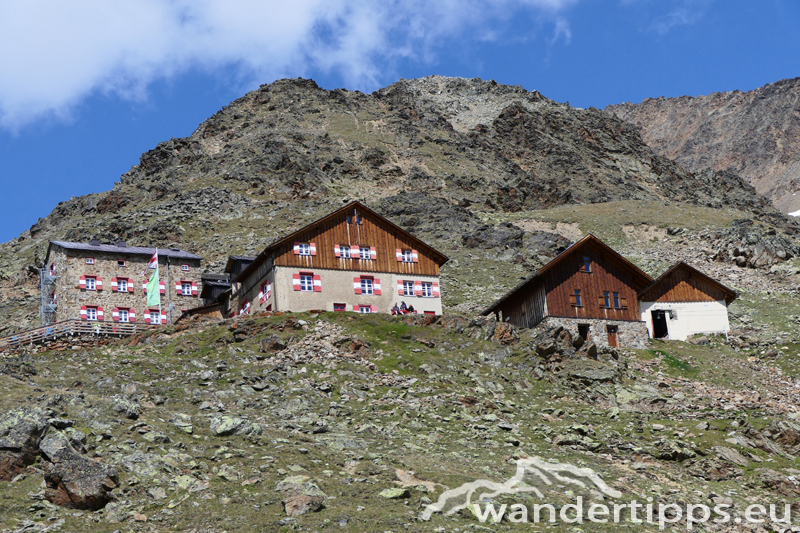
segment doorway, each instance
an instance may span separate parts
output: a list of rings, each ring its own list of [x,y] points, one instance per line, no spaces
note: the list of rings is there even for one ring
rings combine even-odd
[[[609,325],[608,327],[607,325],[608,343],[609,347],[618,347],[618,327]]]
[[[653,338],[658,339],[663,339],[668,337],[668,328],[667,323],[666,312],[662,310],[653,310],[651,314],[653,326]]]
[[[590,338],[589,334],[590,328],[589,324],[578,324],[578,333],[584,340],[589,342]]]

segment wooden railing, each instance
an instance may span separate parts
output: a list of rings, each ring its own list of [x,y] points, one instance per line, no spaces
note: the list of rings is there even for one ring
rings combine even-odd
[[[17,347],[54,340],[65,335],[85,335],[128,336],[146,331],[159,326],[146,324],[73,320],[67,320],[43,327],[25,331],[8,337],[0,338],[0,350]]]

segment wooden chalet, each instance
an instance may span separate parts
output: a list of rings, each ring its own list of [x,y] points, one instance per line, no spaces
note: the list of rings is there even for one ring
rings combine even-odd
[[[495,314],[499,320],[510,322],[519,328],[530,328],[546,320],[551,324],[565,326],[575,335],[580,335],[600,345],[637,347],[646,342],[647,334],[640,317],[637,292],[652,283],[653,279],[598,238],[589,234],[563,252],[481,313],[485,315]]]

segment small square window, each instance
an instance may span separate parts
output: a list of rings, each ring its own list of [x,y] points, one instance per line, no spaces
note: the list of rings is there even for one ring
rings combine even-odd
[[[423,282],[422,285],[422,296],[425,297],[433,297],[432,283],[430,282]]]
[[[359,249],[360,259],[367,260],[371,259],[370,251],[370,247],[362,246]]]
[[[313,275],[307,274],[300,274],[300,281],[301,291],[306,292],[313,292]]]
[[[342,303],[334,303],[333,306],[333,310],[336,312],[342,312],[346,311],[346,304]]]
[[[188,264],[181,264],[181,271],[187,272],[191,269],[190,268]]]
[[[366,314],[371,313],[371,306],[367,306],[361,305],[359,307],[359,313]]]
[[[373,295],[374,293],[373,278],[361,278],[361,295]]]
[[[85,280],[85,284],[86,290],[92,290],[92,291],[96,290],[96,278],[92,277],[86,277]]]
[[[181,282],[181,291],[182,295],[187,296],[191,296],[192,294],[192,287],[191,282]]]
[[[94,258],[92,257],[86,257],[85,260],[85,264],[93,265],[94,263]]]
[[[298,245],[299,255],[311,255],[310,252],[310,245],[307,243],[299,243]]]
[[[120,267],[126,267],[126,260],[117,260],[117,266]]]
[[[339,245],[340,257],[343,258],[351,258],[351,249],[349,245]]]
[[[408,297],[414,296],[414,292],[413,281],[403,281],[403,295],[406,296],[410,296]]]

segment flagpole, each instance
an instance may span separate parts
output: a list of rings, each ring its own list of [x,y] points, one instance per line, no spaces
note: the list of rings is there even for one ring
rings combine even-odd
[[[171,256],[167,255],[167,284],[166,282],[168,301],[168,324],[172,324],[172,320],[171,311],[172,311],[171,304],[171,295],[172,289],[170,281],[170,257]]]

